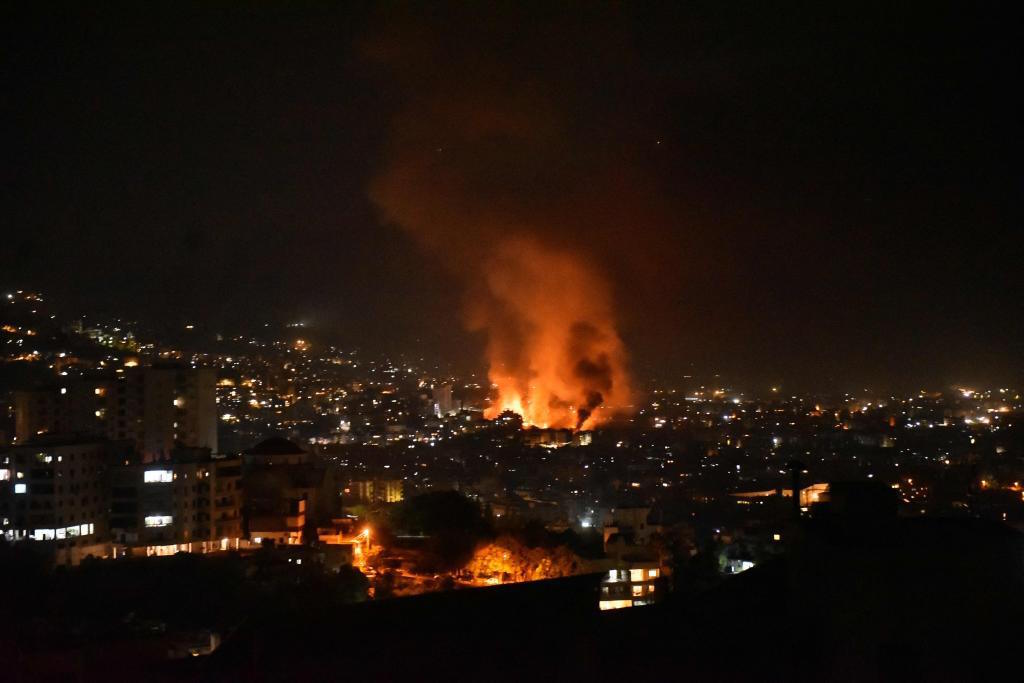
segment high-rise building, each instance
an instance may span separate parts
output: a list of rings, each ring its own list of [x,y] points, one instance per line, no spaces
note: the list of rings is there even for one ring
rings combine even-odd
[[[344,492],[349,501],[363,503],[386,503],[401,502],[403,498],[403,482],[399,479],[367,479],[365,480],[353,480],[345,487]]]
[[[207,552],[239,547],[242,531],[241,458],[213,458],[207,449],[179,449],[168,459],[159,462],[135,463],[113,467],[110,472],[110,529],[112,542],[130,554],[162,555],[180,552]]]
[[[454,414],[458,412],[459,408],[453,398],[453,390],[450,383],[434,388],[433,393],[435,404],[435,412],[438,417],[442,417]]]
[[[217,453],[216,372],[213,368],[195,368],[172,365],[158,365],[152,367],[133,369],[112,376],[75,378],[61,381],[54,388],[15,392],[15,437],[18,444],[44,434],[76,434],[104,436],[112,440],[130,440],[146,462],[164,460],[179,446],[208,449]]]
[[[86,556],[107,557],[111,552],[107,530],[108,493],[106,486],[106,475],[112,463],[131,455],[131,444],[113,443],[99,437],[67,438],[56,436],[41,436],[0,455],[0,523],[5,538],[12,542],[32,542],[34,549],[49,555],[55,564],[76,565]]]

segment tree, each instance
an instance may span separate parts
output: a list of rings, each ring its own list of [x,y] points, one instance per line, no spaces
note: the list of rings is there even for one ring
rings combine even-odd
[[[427,537],[424,545],[421,570],[429,571],[448,571],[460,568],[469,560],[478,542],[492,533],[479,505],[454,491],[428,493],[408,499],[395,507],[391,515],[391,527],[412,534],[422,534]]]
[[[477,580],[493,580],[503,582],[519,582],[564,577],[579,573],[584,569],[580,559],[565,546],[544,547],[540,546],[531,548],[510,535],[503,535],[491,542],[477,548],[466,567],[467,571]]]
[[[367,597],[370,584],[369,579],[358,569],[349,565],[343,565],[339,570],[337,574],[337,586],[338,592],[344,602],[348,603],[355,602],[363,602]]]

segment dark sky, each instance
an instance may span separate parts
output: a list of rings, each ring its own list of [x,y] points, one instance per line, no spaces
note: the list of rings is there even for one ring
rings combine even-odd
[[[118,7],[28,14],[7,4],[2,15],[2,284],[43,289],[69,305],[158,319],[195,320],[230,329],[278,319],[310,318],[348,344],[432,355],[471,367],[480,361],[481,339],[462,331],[466,279],[431,245],[388,221],[369,197],[371,184],[403,144],[438,144],[482,206],[519,207],[546,242],[575,250],[608,280],[637,378],[719,372],[737,384],[781,383],[804,388],[896,387],[1024,380],[1019,83],[1021,79],[1016,18],[993,3],[838,10],[810,5],[791,11],[761,3],[553,3],[446,6],[360,3],[232,9]],[[522,147],[465,134],[466,121],[499,111],[538,144]],[[462,227],[453,240],[471,242],[478,237]]]

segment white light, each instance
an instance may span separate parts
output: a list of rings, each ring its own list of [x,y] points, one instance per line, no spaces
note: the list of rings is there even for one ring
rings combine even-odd
[[[173,479],[173,470],[148,470],[144,472],[144,483],[170,483]]]
[[[171,515],[153,515],[145,517],[145,527],[160,527],[169,526],[174,521]]]
[[[27,493],[27,484],[23,483],[15,483],[14,490],[15,494],[23,494]]]

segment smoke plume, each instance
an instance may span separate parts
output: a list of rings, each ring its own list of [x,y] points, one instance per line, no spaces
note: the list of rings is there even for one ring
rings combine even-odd
[[[526,425],[579,429],[592,428],[628,406],[631,396],[625,347],[618,333],[612,291],[592,245],[611,234],[607,221],[608,190],[621,180],[621,171],[608,183],[607,163],[598,165],[579,143],[564,104],[553,92],[533,79],[514,78],[498,65],[481,65],[463,53],[447,57],[460,73],[437,78],[438,48],[424,49],[409,37],[371,46],[372,56],[398,67],[407,101],[392,125],[381,170],[371,183],[370,196],[385,218],[414,236],[463,280],[466,289],[464,318],[468,328],[485,334],[489,377],[497,396],[485,413],[490,419],[509,409],[521,415]],[[621,238],[630,226],[621,223],[614,231]],[[434,64],[429,72],[416,69],[416,63]],[[604,222],[589,222],[589,216],[604,213]],[[397,58],[392,47],[402,46]]]

